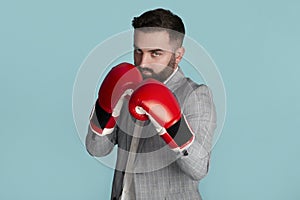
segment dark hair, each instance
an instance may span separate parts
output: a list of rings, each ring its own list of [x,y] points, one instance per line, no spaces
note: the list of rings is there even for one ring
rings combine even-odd
[[[142,29],[147,31],[151,30],[147,28],[158,28],[153,30],[157,30],[162,29],[168,31],[171,39],[179,40],[181,46],[185,33],[185,28],[181,18],[178,16],[172,13],[171,11],[160,8],[159,8],[157,9],[156,9],[145,12],[139,16],[138,17],[134,17],[132,21],[132,26],[136,29],[145,28],[147,29]]]

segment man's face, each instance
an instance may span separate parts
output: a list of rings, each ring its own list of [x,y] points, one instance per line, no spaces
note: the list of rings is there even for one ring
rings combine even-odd
[[[182,55],[176,57],[175,46],[169,39],[169,33],[165,31],[146,32],[135,30],[134,35],[134,63],[138,68],[141,72],[144,79],[149,78],[153,78],[162,82],[166,80],[173,72],[177,67]]]

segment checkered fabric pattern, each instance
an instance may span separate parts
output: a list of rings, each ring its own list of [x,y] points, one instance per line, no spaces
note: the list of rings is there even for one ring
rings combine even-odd
[[[164,199],[181,200],[200,200],[201,196],[198,189],[199,181],[207,174],[210,156],[213,134],[216,127],[216,113],[211,92],[206,85],[197,85],[193,82],[184,76],[183,72],[179,69],[166,85],[175,95],[181,106],[182,111],[186,118],[195,135],[195,140],[188,149],[188,155],[186,156],[171,150],[157,133],[151,123],[145,123],[142,129],[142,133],[135,158],[134,169],[129,173],[133,173],[133,183],[135,194],[137,200],[160,200]],[[125,102],[117,126],[112,134],[102,137],[95,134],[89,130],[86,139],[86,147],[89,153],[94,156],[104,156],[110,153],[116,144],[118,149],[118,154],[112,189],[111,199],[118,200],[122,192],[122,186],[127,159],[135,123],[135,121],[128,112],[127,106]]]

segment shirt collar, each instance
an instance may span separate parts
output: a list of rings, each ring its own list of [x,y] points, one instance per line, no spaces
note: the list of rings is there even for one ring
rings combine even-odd
[[[173,73],[162,83],[167,84],[168,81],[174,76],[177,71],[178,71],[179,67],[177,67],[173,72]]]
[[[178,66],[176,70],[174,70],[174,74],[173,72],[170,76],[164,83],[172,92],[176,90],[181,84],[183,84],[182,80],[183,82],[185,79],[185,77],[180,67]]]

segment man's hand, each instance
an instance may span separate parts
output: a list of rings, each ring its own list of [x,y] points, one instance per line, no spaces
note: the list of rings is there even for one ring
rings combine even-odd
[[[90,127],[93,132],[101,136],[106,135],[112,133],[114,128],[125,98],[127,95],[131,95],[134,90],[138,84],[142,81],[142,77],[138,69],[134,65],[127,63],[122,63],[112,68],[103,81],[100,87],[98,94],[98,98],[92,111],[90,118]]]
[[[146,120],[150,119],[159,134],[170,147],[172,150],[177,151],[183,152],[191,145],[194,140],[194,134],[186,121],[185,117],[181,113],[180,106],[176,98],[170,90],[163,84],[153,79],[147,79],[141,83],[138,87],[132,94],[129,101],[129,111],[133,117],[139,120]]]

